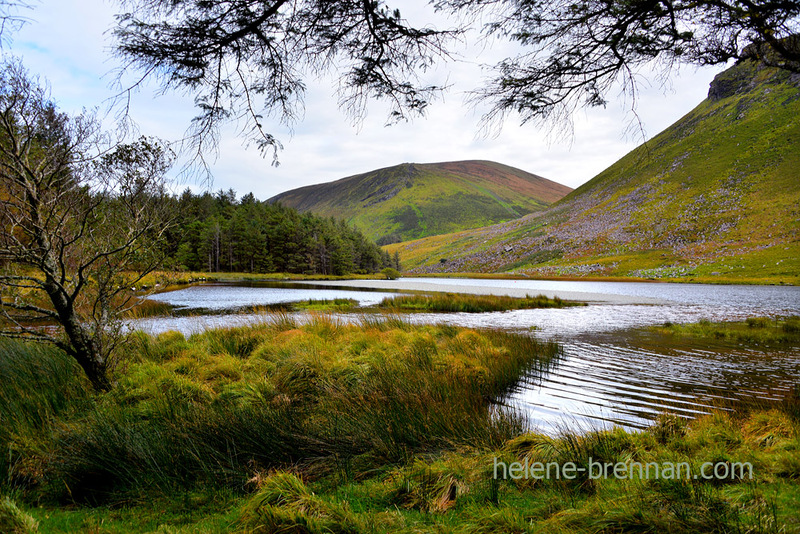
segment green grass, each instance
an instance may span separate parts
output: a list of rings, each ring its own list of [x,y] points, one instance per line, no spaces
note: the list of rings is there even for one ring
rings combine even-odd
[[[489,225],[543,209],[569,192],[569,188],[501,164],[484,161],[465,161],[448,163],[418,164],[403,164],[373,171],[334,182],[306,187],[281,194],[275,199],[286,205],[326,216],[345,218],[372,239],[387,242],[411,239]]]
[[[261,533],[296,532],[405,533],[434,532],[465,534],[521,532],[568,533],[668,532],[673,533],[721,532],[747,534],[790,533],[800,531],[796,514],[800,500],[799,423],[790,411],[775,408],[736,413],[714,413],[692,422],[665,415],[647,432],[627,432],[617,429],[552,437],[535,434],[520,434],[491,447],[467,446],[410,457],[398,463],[359,473],[357,462],[331,467],[325,464],[297,465],[256,473],[237,491],[206,486],[159,495],[149,492],[131,495],[111,506],[33,506],[11,501],[15,514],[28,522],[38,521],[40,532],[92,532]],[[504,476],[502,468],[495,473],[496,462],[514,463],[552,462],[587,467],[593,462],[624,464],[633,478],[599,477],[578,476],[573,479]],[[737,463],[752,465],[752,480],[746,467],[743,476],[702,479],[639,476],[637,465],[687,464],[695,475],[704,463],[724,469]]]
[[[5,340],[0,347],[0,445],[9,455],[0,478],[0,532],[190,533],[259,532],[443,533],[464,534],[520,532],[573,533],[663,532],[800,533],[796,512],[800,504],[800,390],[782,405],[740,406],[736,412],[718,412],[692,422],[666,414],[644,433],[617,429],[550,436],[524,432],[520,417],[491,403],[514,387],[522,373],[544,372],[558,361],[558,347],[524,336],[443,325],[414,325],[397,316],[366,315],[359,324],[345,324],[316,313],[303,325],[287,314],[275,314],[262,325],[208,331],[188,338],[174,331],[154,337],[138,333],[129,342],[127,366],[117,369],[112,392],[93,394],[71,361],[55,349]],[[621,479],[588,477],[537,479],[495,475],[496,461],[568,464],[587,468],[596,463],[687,463],[695,474],[702,464],[723,467],[749,462],[755,476],[705,480],[632,477]],[[734,331],[781,331],[795,335],[800,327],[794,319],[753,318],[738,325],[724,325]]]
[[[36,532],[38,528],[38,522],[31,516],[19,508],[15,502],[8,497],[4,497],[0,495],[0,531],[9,534],[26,534]]]
[[[225,273],[170,271],[155,271],[143,279],[143,283],[139,290],[154,290],[158,292],[189,284],[208,282],[273,281],[310,280],[340,280],[385,278],[380,273],[370,274],[330,275],[310,275],[291,273]]]
[[[93,404],[88,384],[82,371],[72,359],[53,347],[4,339],[0,339],[0,481],[9,489],[13,489],[18,485],[25,485],[42,474],[39,470],[37,458],[48,453],[41,440],[42,435],[48,435],[60,422],[86,410]]]
[[[695,533],[700,532],[762,533],[797,532],[795,511],[800,495],[796,485],[797,462],[791,459],[798,449],[798,425],[779,409],[732,416],[718,413],[690,423],[665,416],[648,432],[601,431],[580,435],[569,434],[555,438],[532,434],[521,435],[494,449],[471,449],[414,459],[398,467],[362,480],[342,482],[334,477],[311,480],[281,470],[260,481],[258,491],[242,509],[242,524],[260,533],[305,528],[307,532],[441,532],[464,533],[546,532],[558,533],[639,532]],[[610,463],[688,463],[696,474],[703,463],[722,466],[735,462],[751,462],[754,478],[733,478],[704,481],[639,478],[636,468],[632,479],[578,477],[573,480],[494,477],[495,458],[507,462],[570,462],[586,467],[590,461]],[[257,530],[262,525],[275,527]]]
[[[490,400],[510,390],[523,372],[545,371],[556,359],[557,347],[527,337],[447,326],[415,326],[396,316],[366,316],[359,325],[341,324],[321,314],[302,326],[287,314],[277,314],[263,325],[209,331],[189,338],[174,332],[152,337],[137,333],[128,347],[130,362],[116,373],[114,390],[103,395],[92,394],[70,362],[56,350],[6,341],[0,354],[1,373],[14,379],[0,382],[0,416],[15,423],[3,436],[2,449],[14,452],[0,482],[0,528],[3,532],[324,533],[438,532],[460,534],[523,532],[581,533],[660,532],[798,533],[796,511],[800,503],[800,397],[788,399],[784,406],[742,407],[739,412],[716,413],[691,422],[665,414],[646,432],[627,432],[619,429],[548,436],[525,432],[515,414],[494,411]],[[695,470],[706,462],[721,466],[750,462],[755,479],[688,480],[591,478],[555,479],[495,477],[495,459],[504,462],[552,462],[587,467],[593,462],[685,462]],[[774,328],[774,319],[754,318],[740,327],[756,331]],[[796,318],[778,323],[781,330],[796,331]]]
[[[56,429],[38,420],[20,422],[27,433],[10,432],[3,438],[10,450],[20,451],[7,479],[42,499],[97,504],[125,500],[144,490],[168,494],[182,488],[204,487],[241,488],[253,477],[273,469],[300,466],[317,471],[348,469],[357,474],[404,461],[410,456],[465,446],[496,446],[521,431],[522,421],[513,413],[493,410],[491,400],[504,394],[528,367],[547,364],[557,352],[556,346],[525,337],[488,331],[480,332],[447,326],[414,326],[396,318],[367,318],[362,325],[343,325],[326,316],[314,315],[308,323],[299,326],[288,315],[276,315],[272,321],[253,327],[209,331],[187,339],[175,332],[152,338],[138,333],[130,342],[128,364],[115,377],[115,389],[86,405],[84,398],[68,405]],[[2,409],[38,415],[37,396],[20,407],[15,389]],[[28,352],[22,358],[9,358],[8,366],[27,365]],[[43,395],[62,386],[44,384],[36,395]],[[35,377],[25,377],[18,382],[23,390]],[[48,421],[60,413],[50,408]]]
[[[714,322],[703,320],[697,323],[679,324],[668,323],[659,327],[651,327],[652,330],[665,334],[719,340],[726,340],[738,343],[761,345],[776,345],[792,343],[800,343],[800,317],[795,316],[781,318],[753,317],[741,322]]]
[[[443,293],[431,295],[416,295],[389,297],[383,299],[378,306],[382,308],[406,312],[459,312],[476,313],[538,308],[561,308],[583,304],[565,301],[557,297],[551,298],[541,295],[533,297],[529,295],[523,298],[506,296]]]

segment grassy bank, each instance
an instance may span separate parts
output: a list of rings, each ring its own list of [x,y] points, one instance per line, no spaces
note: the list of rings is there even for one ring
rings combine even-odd
[[[795,275],[778,277],[764,276],[760,273],[749,277],[724,275],[718,273],[689,277],[675,277],[665,276],[657,278],[640,276],[635,276],[591,274],[549,274],[543,273],[527,274],[520,272],[500,272],[492,273],[470,272],[436,273],[418,272],[407,272],[406,276],[424,278],[463,278],[486,279],[517,280],[577,281],[590,282],[629,282],[662,283],[702,284],[719,285],[800,285],[800,277]]]
[[[339,276],[335,275],[309,275],[290,273],[260,273],[208,272],[170,271],[157,271],[148,275],[143,281],[143,289],[153,289],[158,283],[158,288],[163,288],[175,285],[182,285],[201,282],[248,281],[256,282],[261,281],[288,281],[339,280],[362,279],[386,279],[382,273],[364,274],[355,274]]]
[[[665,415],[649,432],[606,431],[551,437],[523,432],[522,420],[513,413],[498,411],[491,401],[509,390],[523,373],[544,371],[557,361],[558,347],[523,336],[445,326],[415,326],[395,317],[367,317],[358,325],[344,325],[322,315],[301,326],[285,315],[276,315],[261,325],[204,332],[188,338],[173,332],[154,337],[138,334],[130,341],[128,365],[117,370],[114,389],[105,395],[90,394],[79,371],[58,350],[11,342],[0,343],[0,510],[0,532],[242,532],[370,533],[643,532],[800,532],[796,511],[800,506],[800,398],[758,411],[716,414],[691,422]],[[553,477],[546,479],[495,477],[496,465],[527,461],[589,467],[591,462],[634,464],[685,462],[695,474],[706,463],[719,469],[749,462],[754,478],[731,476],[706,479]]]
[[[22,516],[39,523],[39,532],[126,532],[353,533],[434,532],[458,534],[667,532],[672,533],[724,532],[746,534],[800,532],[797,511],[800,507],[799,426],[790,411],[774,409],[736,415],[714,414],[689,423],[666,415],[650,431],[633,433],[613,430],[555,438],[534,434],[523,434],[493,447],[466,446],[413,457],[361,473],[354,467],[329,470],[295,466],[271,470],[252,477],[240,492],[209,485],[165,493],[127,494],[125,501],[95,506],[30,506],[20,496],[16,503]],[[597,463],[625,467],[605,470],[609,477],[590,478],[587,471],[573,478],[537,478],[504,471],[502,465],[513,466],[515,461],[528,466],[571,463],[598,475]],[[655,476],[657,466],[680,465],[690,477]],[[693,478],[703,472],[711,478]]]
[[[333,299],[310,299],[306,301],[301,301],[290,304],[290,307],[295,310],[326,313],[333,312],[347,312],[359,308],[359,303],[355,299],[339,298]]]
[[[206,486],[235,491],[273,469],[291,467],[319,476],[334,472],[362,473],[403,462],[413,456],[468,446],[495,447],[522,431],[522,421],[512,413],[494,413],[490,400],[505,393],[528,367],[546,364],[557,352],[557,347],[525,337],[444,326],[413,326],[397,318],[366,318],[361,325],[343,325],[320,315],[301,326],[285,315],[279,315],[255,327],[209,331],[186,340],[180,333],[166,333],[154,339],[139,333],[129,343],[130,358],[125,368],[118,371],[112,392],[91,398],[70,361],[57,351],[7,342],[2,353],[4,378],[0,409],[3,424],[1,478],[6,486],[38,500],[95,504],[124,501],[143,491],[164,494]]]
[[[505,296],[444,293],[429,295],[414,295],[390,297],[385,298],[377,305],[381,308],[406,312],[410,311],[431,312],[461,312],[474,313],[503,311],[519,309],[550,308],[559,308],[583,305],[579,303],[564,301],[558,297],[551,298],[541,295],[533,297],[529,295],[523,298]]]

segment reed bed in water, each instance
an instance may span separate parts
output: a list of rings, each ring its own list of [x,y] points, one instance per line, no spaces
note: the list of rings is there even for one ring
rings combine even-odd
[[[400,311],[443,312],[460,312],[475,313],[538,308],[559,308],[581,305],[583,304],[579,303],[564,301],[558,297],[550,298],[543,295],[533,296],[527,295],[523,298],[506,296],[461,294],[451,293],[439,293],[440,294],[399,296],[382,299],[378,306],[384,308]]]
[[[774,345],[800,343],[800,316],[789,316],[787,317],[754,317],[748,318],[744,321],[714,322],[707,320],[702,320],[696,323],[677,324],[669,323],[656,327],[651,327],[651,330],[664,334],[729,341],[754,345]]]

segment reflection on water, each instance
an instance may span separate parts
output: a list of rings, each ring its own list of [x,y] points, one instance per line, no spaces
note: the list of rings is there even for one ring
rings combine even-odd
[[[752,350],[729,344],[710,344],[705,341],[671,337],[639,331],[600,335],[582,335],[564,344],[564,354],[544,377],[536,374],[522,380],[517,389],[507,400],[507,404],[522,408],[533,426],[547,432],[556,431],[567,423],[574,427],[575,422],[587,428],[609,426],[613,424],[636,428],[643,428],[662,411],[688,417],[692,417],[737,401],[776,401],[786,398],[800,378],[800,348]]]
[[[532,426],[548,433],[576,422],[587,427],[618,425],[641,428],[663,410],[690,418],[726,401],[761,399],[776,400],[785,397],[800,380],[800,347],[754,350],[727,344],[658,335],[633,328],[668,322],[695,322],[703,318],[714,320],[734,320],[756,315],[800,314],[800,288],[760,286],[709,286],[591,282],[546,282],[522,281],[534,292],[537,284],[562,284],[563,290],[597,292],[617,290],[620,294],[654,297],[673,302],[668,305],[599,305],[561,309],[520,310],[496,313],[413,314],[408,319],[417,322],[443,322],[455,325],[517,331],[559,341],[564,346],[563,355],[525,378],[505,402],[525,411]],[[363,305],[375,304],[390,293],[271,284],[246,287],[216,284],[192,287],[155,296],[158,300],[193,309],[220,310],[313,299],[353,298]],[[265,320],[262,314],[219,314],[196,317],[152,318],[135,322],[136,327],[154,333],[173,329],[189,334],[213,327],[240,325]],[[514,280],[457,280],[465,285],[487,284],[505,288]]]

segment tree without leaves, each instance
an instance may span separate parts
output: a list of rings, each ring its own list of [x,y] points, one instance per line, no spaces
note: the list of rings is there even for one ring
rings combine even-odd
[[[123,338],[119,316],[137,301],[128,290],[159,264],[157,246],[167,226],[164,175],[170,165],[170,153],[160,143],[145,139],[101,152],[106,143],[98,121],[88,114],[72,117],[58,112],[45,90],[16,63],[8,63],[0,71],[0,261],[0,313],[6,322],[1,335],[55,343],[79,363],[96,389],[109,389],[108,373],[113,365],[112,352]],[[57,325],[57,332],[41,325]]]
[[[20,14],[20,9],[27,9],[31,7],[29,2],[20,0],[0,0],[0,46],[2,46],[4,39],[7,39],[9,34],[17,31],[23,25],[27,22],[27,19]]]

